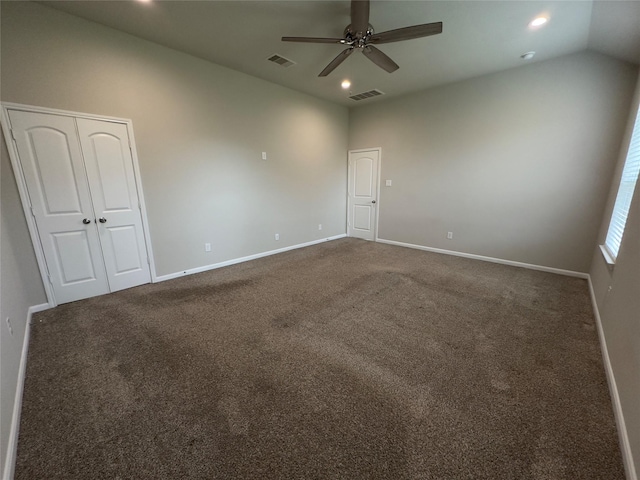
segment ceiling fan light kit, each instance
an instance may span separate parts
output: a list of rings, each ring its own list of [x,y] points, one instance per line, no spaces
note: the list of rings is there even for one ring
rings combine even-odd
[[[351,0],[351,23],[344,29],[344,38],[300,37],[282,37],[282,41],[290,42],[339,44],[348,46],[326,66],[318,76],[322,77],[327,76],[341,64],[356,49],[361,50],[364,55],[375,64],[386,71],[391,73],[400,68],[394,61],[373,45],[402,41],[430,36],[442,33],[442,22],[417,25],[376,33],[369,22],[370,6],[370,0]]]

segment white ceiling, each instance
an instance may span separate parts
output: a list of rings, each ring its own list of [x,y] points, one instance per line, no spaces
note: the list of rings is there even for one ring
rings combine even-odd
[[[281,36],[341,37],[344,29],[350,22],[350,4],[348,0],[288,1],[154,1],[147,3],[131,1],[58,1],[41,3],[230,68],[328,100],[350,106],[377,101],[371,98],[356,104],[339,85],[347,76],[352,82],[351,92],[355,94],[375,88],[384,92],[386,98],[523,65],[522,54],[532,50],[538,52],[531,63],[589,48],[636,64],[640,63],[640,0],[616,1],[481,1],[436,1],[372,0],[370,22],[377,32],[418,24],[440,21],[444,23],[443,33],[436,36],[383,45],[378,47],[399,64],[400,69],[390,74],[377,67],[357,51],[325,79],[317,74],[343,49],[338,45],[286,43],[279,40]],[[292,67],[284,68],[265,60],[275,52],[296,62]],[[549,16],[550,23],[534,31],[527,24],[540,13]]]

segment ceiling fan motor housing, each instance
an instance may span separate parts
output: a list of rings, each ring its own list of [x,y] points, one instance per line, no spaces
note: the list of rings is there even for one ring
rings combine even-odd
[[[364,48],[366,45],[370,37],[374,34],[374,30],[373,25],[369,24],[366,32],[362,35],[358,35],[359,32],[354,32],[350,23],[344,30],[344,44],[359,48]]]

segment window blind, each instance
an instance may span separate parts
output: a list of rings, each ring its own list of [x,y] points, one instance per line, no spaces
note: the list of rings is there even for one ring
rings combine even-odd
[[[640,171],[640,107],[639,109],[636,118],[623,170],[605,243],[605,247],[613,260],[617,257],[620,247],[632,199],[634,191]]]

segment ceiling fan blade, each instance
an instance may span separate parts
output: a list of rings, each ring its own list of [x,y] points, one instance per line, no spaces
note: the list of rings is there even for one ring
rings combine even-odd
[[[313,43],[319,43],[326,44],[328,43],[333,44],[337,44],[344,43],[344,39],[336,38],[327,38],[305,37],[282,37],[281,41],[290,42]]]
[[[353,33],[362,32],[363,34],[367,32],[369,24],[370,4],[369,0],[351,0],[351,30]]]
[[[374,34],[369,38],[369,43],[382,44],[424,37],[442,33],[443,22],[433,22],[435,23],[424,24],[401,28]]]
[[[321,77],[325,77],[341,64],[353,51],[355,49],[352,47],[344,50],[328,64],[322,72],[317,76]]]
[[[363,49],[363,53],[367,58],[380,67],[390,73],[391,73],[398,69],[399,67],[394,61],[381,51],[375,47],[367,45]]]

